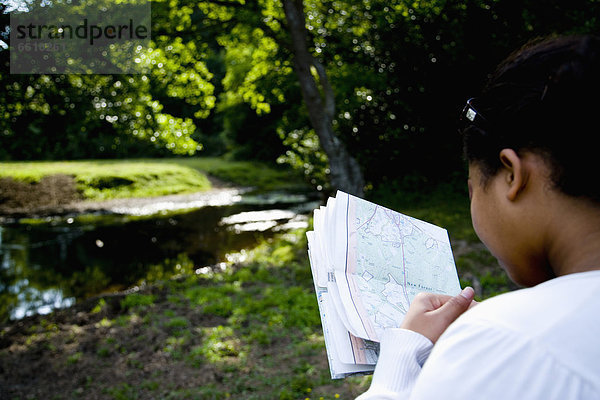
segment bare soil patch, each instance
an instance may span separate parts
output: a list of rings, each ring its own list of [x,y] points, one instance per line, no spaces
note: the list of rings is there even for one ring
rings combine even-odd
[[[28,183],[9,178],[0,178],[0,221],[7,219],[15,219],[25,217],[40,217],[91,212],[116,212],[120,210],[137,209],[158,204],[174,203],[183,204],[188,203],[192,204],[205,202],[210,205],[216,197],[234,195],[238,190],[247,192],[248,188],[241,188],[212,176],[207,176],[211,183],[212,189],[194,193],[178,194],[140,198],[121,198],[98,201],[86,200],[78,190],[73,176],[61,174],[44,176],[39,182]]]
[[[49,211],[61,208],[65,205],[84,199],[77,189],[73,176],[61,174],[44,176],[39,182],[29,183],[16,180],[12,178],[0,178],[0,215],[8,215],[49,212]]]

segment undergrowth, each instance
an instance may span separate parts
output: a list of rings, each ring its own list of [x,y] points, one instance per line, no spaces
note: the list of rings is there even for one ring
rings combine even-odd
[[[319,315],[307,253],[305,230],[298,230],[265,240],[254,248],[229,257],[231,261],[213,266],[190,266],[174,279],[162,279],[131,293],[94,299],[47,316],[32,317],[17,325],[0,329],[0,370],[12,371],[10,382],[0,381],[12,398],[203,399],[352,399],[368,388],[370,377],[361,376],[331,381],[324,345]],[[392,195],[378,194],[392,208],[443,225],[446,221],[451,239],[456,238],[455,257],[462,284],[477,285],[480,300],[511,289],[506,276],[489,253],[474,236],[468,215],[468,203],[440,191],[418,201],[395,200]],[[36,383],[30,383],[31,376],[36,376]]]

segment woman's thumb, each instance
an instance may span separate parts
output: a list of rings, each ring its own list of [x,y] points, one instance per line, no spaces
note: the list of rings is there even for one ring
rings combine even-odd
[[[437,311],[441,314],[443,314],[448,323],[452,322],[468,309],[472,302],[474,298],[474,292],[473,288],[469,287],[465,287],[459,294],[451,298],[441,307]]]

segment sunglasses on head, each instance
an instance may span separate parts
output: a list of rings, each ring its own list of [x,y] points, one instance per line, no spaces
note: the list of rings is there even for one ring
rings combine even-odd
[[[489,127],[489,123],[485,117],[480,113],[476,109],[473,104],[476,98],[469,98],[460,115],[460,120],[465,126],[470,125],[474,125],[486,131]]]

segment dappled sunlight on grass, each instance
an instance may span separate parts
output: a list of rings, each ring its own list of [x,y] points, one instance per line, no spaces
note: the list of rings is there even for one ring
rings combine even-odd
[[[115,198],[146,197],[180,193],[188,193],[210,189],[211,185],[207,177],[196,169],[180,165],[175,162],[156,162],[152,160],[92,160],[88,161],[38,162],[6,162],[0,163],[0,177],[9,177],[28,182],[38,182],[42,177],[57,174],[62,174],[74,176],[77,187],[86,199],[95,200],[101,200]]]
[[[0,351],[3,369],[19,371],[13,380],[18,383],[34,372],[44,387],[56,387],[67,394],[78,390],[81,398],[99,395],[109,398],[190,398],[209,399],[224,398],[247,399],[352,399],[370,385],[370,376],[355,376],[340,380],[331,380],[307,253],[305,229],[266,238],[253,248],[228,255],[227,261],[210,266],[196,266],[185,254],[164,262],[169,269],[180,267],[175,277],[162,279],[162,268],[150,268],[148,277],[158,281],[149,285],[142,284],[130,292],[93,299],[46,317],[39,316],[28,319],[29,328],[25,331],[6,327],[0,334],[0,340],[7,344]],[[493,258],[477,240],[457,239],[456,259],[463,284],[479,285],[482,299],[507,289],[502,272]],[[459,224],[465,226],[471,222],[449,202],[448,207],[439,209],[440,219],[451,218],[452,213],[463,216]],[[428,213],[429,206],[422,202],[422,213]],[[56,375],[70,376],[70,380],[58,379]]]
[[[186,157],[182,158],[102,160],[60,161],[0,162],[0,178],[11,178],[28,183],[38,183],[43,177],[57,174],[73,176],[77,189],[86,200],[103,200],[120,198],[147,197],[198,192],[210,189],[212,185],[207,174],[234,185],[252,187],[259,191],[309,189],[298,172],[285,167],[277,168],[260,162],[238,161],[226,161],[220,158]]]
[[[287,166],[280,166],[276,168],[269,164],[263,163],[256,161],[229,161],[225,162],[223,159],[214,157],[192,157],[188,158],[179,158],[174,160],[182,165],[198,169],[226,181],[242,186],[251,186],[263,191],[274,190],[302,189],[306,190],[309,187],[304,183],[303,178],[299,172],[291,169]]]

